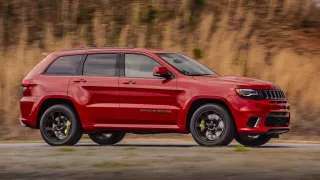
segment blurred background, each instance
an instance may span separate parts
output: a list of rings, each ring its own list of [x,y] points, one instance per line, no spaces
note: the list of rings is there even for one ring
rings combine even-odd
[[[282,87],[292,108],[292,131],[289,136],[319,137],[320,115],[320,76],[320,0],[120,0],[0,0],[0,140],[37,138],[39,132],[20,127],[19,118],[19,100],[22,94],[21,81],[32,68],[43,59],[42,53],[55,51],[66,48],[72,48],[78,45],[90,46],[112,46],[139,47],[163,49],[181,52],[196,59],[222,75],[230,75],[251,77],[270,81]]]

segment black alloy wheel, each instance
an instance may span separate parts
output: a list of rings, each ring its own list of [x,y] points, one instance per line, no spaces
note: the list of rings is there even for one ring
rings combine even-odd
[[[48,144],[53,146],[66,145],[74,145],[79,141],[82,136],[82,131],[81,126],[77,117],[72,108],[66,105],[54,105],[46,110],[42,116],[40,122],[40,131],[43,138]]]
[[[234,134],[234,123],[232,117],[226,109],[222,105],[216,104],[207,104],[198,108],[194,113],[191,119],[190,126],[190,130],[192,135],[195,140],[199,145],[208,146],[224,146],[229,144],[233,140]]]

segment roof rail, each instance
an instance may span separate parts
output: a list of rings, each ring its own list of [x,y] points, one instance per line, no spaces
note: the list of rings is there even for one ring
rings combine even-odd
[[[77,46],[76,48],[64,49],[59,51],[63,51],[78,50],[83,50],[98,49],[133,49],[135,48],[123,47],[112,47],[114,46],[106,47],[86,47],[82,46],[82,47]]]

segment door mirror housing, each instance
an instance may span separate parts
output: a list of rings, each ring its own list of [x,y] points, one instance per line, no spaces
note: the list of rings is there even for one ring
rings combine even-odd
[[[155,67],[153,71],[153,75],[159,77],[163,77],[167,79],[171,78],[172,75],[170,74],[168,69],[166,67],[162,66],[157,66],[159,67]]]

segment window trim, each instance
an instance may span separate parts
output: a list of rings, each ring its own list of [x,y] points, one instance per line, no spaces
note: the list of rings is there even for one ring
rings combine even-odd
[[[87,54],[71,54],[69,55],[64,55],[58,56],[48,64],[46,68],[42,71],[41,75],[46,76],[72,76],[76,75],[79,68],[86,55]],[[52,64],[58,60],[58,59],[62,57],[72,56],[76,56],[78,55],[82,55],[80,62],[78,65],[74,74],[70,75],[60,74],[62,75],[56,74],[46,74],[46,71],[50,68]]]
[[[125,78],[131,78],[148,79],[166,79],[162,77],[158,77],[154,76],[154,78],[146,77],[129,77],[125,76],[125,55],[128,54],[132,54],[145,56],[150,58],[158,63],[162,66],[166,67],[171,75],[171,80],[176,78],[175,77],[175,76],[165,64],[157,60],[149,55],[141,53],[131,52],[123,52],[122,54],[121,52],[120,67],[120,77]]]
[[[79,76],[90,77],[108,77],[110,78],[115,77],[119,77],[120,71],[119,65],[120,59],[120,53],[118,52],[109,52],[103,53],[103,52],[101,53],[89,53],[85,54],[85,58],[81,61],[80,65],[77,70],[75,75]],[[115,76],[89,76],[83,75],[84,65],[87,60],[87,57],[90,55],[95,55],[97,54],[116,54],[116,63],[115,72]]]

